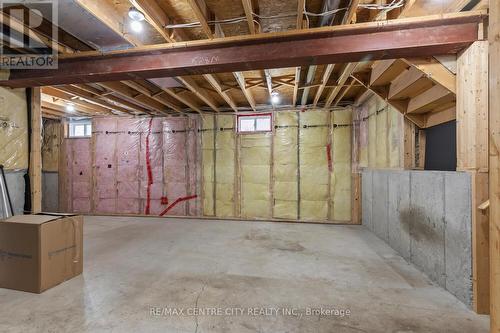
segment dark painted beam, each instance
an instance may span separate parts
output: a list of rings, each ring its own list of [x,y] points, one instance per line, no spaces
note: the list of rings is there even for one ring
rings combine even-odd
[[[238,71],[304,66],[319,64],[339,63],[398,58],[428,56],[455,53],[477,40],[479,25],[487,16],[483,13],[461,13],[453,14],[357,24],[289,32],[225,38],[208,41],[199,41],[148,46],[126,51],[117,51],[104,54],[88,52],[66,56],[59,59],[59,70],[34,70],[12,71],[8,80],[0,81],[0,86],[21,87],[126,80]]]

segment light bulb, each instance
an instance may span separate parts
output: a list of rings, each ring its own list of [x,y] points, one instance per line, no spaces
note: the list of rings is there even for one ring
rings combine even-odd
[[[278,104],[280,101],[280,97],[278,92],[274,91],[271,94],[271,102],[274,104]]]
[[[66,111],[69,112],[74,112],[75,110],[75,106],[72,104],[67,104],[66,107]]]
[[[134,7],[131,7],[129,10],[128,14],[129,18],[133,20],[134,21],[140,21],[145,20],[145,17],[143,13]]]
[[[133,32],[138,33],[142,32],[143,28],[143,26],[141,22],[139,21],[131,21],[130,26]]]

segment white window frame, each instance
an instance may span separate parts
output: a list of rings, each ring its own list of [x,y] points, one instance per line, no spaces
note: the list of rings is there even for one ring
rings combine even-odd
[[[262,133],[268,133],[272,132],[273,126],[273,118],[272,113],[264,113],[262,114],[247,114],[249,115],[242,114],[237,116],[237,132],[241,134]],[[257,127],[258,120],[262,120],[261,119],[269,120],[269,128],[265,129],[258,130]],[[241,124],[242,120],[253,120],[253,129],[247,130],[249,129],[243,130]]]
[[[68,138],[90,138],[92,135],[92,120],[90,119],[70,119],[68,125]],[[75,132],[75,127],[81,127],[79,126],[83,126],[84,130],[84,134],[82,135],[76,135]]]

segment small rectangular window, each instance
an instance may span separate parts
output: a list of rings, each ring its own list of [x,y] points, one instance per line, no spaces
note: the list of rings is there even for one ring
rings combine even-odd
[[[70,120],[69,124],[68,137],[71,138],[80,138],[91,137],[92,133],[92,124],[90,119],[80,119],[76,120]]]
[[[264,132],[272,132],[272,115],[269,113],[266,114],[239,115],[238,116],[238,132],[241,133]]]

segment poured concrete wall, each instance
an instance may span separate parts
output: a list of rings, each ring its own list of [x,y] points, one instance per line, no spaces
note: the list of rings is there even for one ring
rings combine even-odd
[[[58,196],[59,188],[59,174],[56,172],[48,172],[44,171],[42,174],[42,210],[45,212],[59,212],[59,194]]]
[[[407,260],[414,264],[434,281],[454,295],[468,306],[472,304],[471,213],[471,179],[469,173],[457,172],[376,170],[364,169],[362,177],[362,206],[363,224],[384,240]]]

